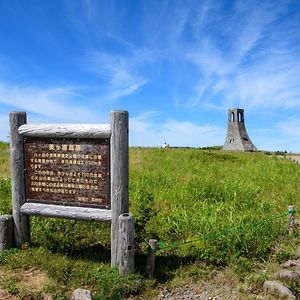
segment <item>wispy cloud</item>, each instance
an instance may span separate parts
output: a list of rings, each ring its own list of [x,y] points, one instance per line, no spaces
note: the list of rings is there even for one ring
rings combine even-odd
[[[273,4],[272,6],[271,2],[261,3],[258,7],[256,1],[243,1],[243,3],[237,2],[235,6],[228,11],[221,6],[214,6],[217,8],[208,20],[209,24],[205,24],[201,23],[199,30],[202,34],[191,51],[187,52],[187,58],[198,65],[205,76],[223,76],[232,72],[244,62],[248,54],[255,50],[268,33],[269,26],[280,16],[286,11],[286,7]],[[213,21],[219,21],[222,25],[216,30],[211,30],[205,33],[208,27]]]
[[[141,90],[143,86],[149,82],[149,71],[145,71],[145,66],[155,60],[157,56],[157,51],[151,50],[146,46],[139,46],[129,38],[124,37],[124,24],[128,23],[128,9],[127,5],[114,1],[103,1],[85,0],[80,2],[72,0],[65,0],[66,12],[75,34],[74,35],[83,46],[83,51],[82,56],[79,60],[82,68],[85,72],[92,73],[99,77],[98,85],[103,97],[110,100],[123,98]],[[111,48],[106,46],[108,44]]]
[[[88,51],[86,58],[87,62],[86,66],[88,70],[93,72],[99,76],[107,87],[105,89],[106,97],[110,99],[118,99],[129,95],[141,89],[148,81],[144,76],[140,75],[140,70],[143,66],[145,64],[152,61],[157,56],[153,52],[143,49],[130,49],[130,52],[119,54],[108,53],[94,50]]]
[[[8,118],[8,114],[0,114],[0,141],[7,141],[8,139],[9,126],[8,123],[9,123]]]
[[[76,99],[81,98],[81,100],[84,98],[76,89],[68,87],[55,87],[43,89],[39,87],[25,86],[14,86],[3,83],[0,83],[0,103],[4,104],[16,110],[22,110],[55,119],[62,120],[65,122],[69,121],[74,122],[93,122],[97,119],[93,111],[80,104],[77,103]]]
[[[300,145],[300,119],[298,118],[292,117],[287,120],[279,122],[276,126],[276,130],[277,128],[283,135],[287,135],[290,137],[292,137],[297,140],[299,145]]]
[[[121,26],[122,22],[121,18],[123,5],[114,0],[108,1],[86,0],[79,1],[75,0],[64,0],[65,16],[71,25],[72,33],[76,39],[80,42],[81,45],[92,45],[98,41],[96,40],[102,40],[107,33],[116,31]]]
[[[172,146],[190,146],[199,147],[213,145],[219,145],[223,144],[225,137],[225,129],[208,124],[203,126],[187,121],[179,121],[175,119],[168,119],[160,120],[160,122],[155,122],[153,118],[157,116],[157,112],[148,112],[136,117],[131,118],[130,122],[131,126],[131,146],[162,146],[165,141]]]
[[[267,1],[257,5],[256,1],[237,2],[229,11],[220,10],[211,15],[209,22],[217,18],[222,24],[218,31],[203,32],[193,50],[187,52],[186,59],[198,66],[200,79],[194,89],[195,95],[185,104],[191,106],[206,106],[210,103],[225,106],[240,106],[250,108],[269,107],[270,109],[300,107],[299,97],[300,93],[300,75],[299,52],[299,36],[295,34],[295,27],[300,29],[293,19],[284,18],[288,8],[288,1],[282,1],[280,5],[276,2]],[[202,21],[201,25],[205,30],[205,25]]]
[[[159,113],[155,111],[148,111],[150,112],[143,113],[138,116],[131,118],[130,119],[130,128],[132,132],[136,133],[140,133],[142,134],[147,131],[152,129],[153,125],[153,123],[151,119],[154,116],[158,115]]]
[[[261,150],[269,150],[273,151],[277,150],[286,151],[290,151],[299,153],[300,145],[300,120],[294,117],[283,121],[281,121],[271,127],[264,127],[257,129],[252,130],[251,132],[255,139],[253,141],[257,147]]]
[[[292,58],[293,54],[278,54],[280,55],[275,55],[258,64],[255,64],[246,68],[244,72],[236,75],[231,82],[232,86],[225,89],[235,102],[243,106],[248,106],[248,108],[275,109],[283,109],[300,108],[300,65],[296,63]]]

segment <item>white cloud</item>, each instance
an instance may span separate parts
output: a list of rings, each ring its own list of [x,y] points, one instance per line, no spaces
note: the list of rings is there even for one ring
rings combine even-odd
[[[130,49],[129,53],[117,54],[113,54],[94,50],[88,51],[86,58],[87,62],[85,66],[88,70],[93,72],[99,76],[105,83],[108,86],[105,93],[107,98],[112,99],[121,98],[132,94],[139,90],[144,85],[149,81],[141,75],[139,69],[145,64],[154,60],[156,56],[153,52],[143,49],[137,49]]]
[[[282,151],[295,152],[300,153],[300,119],[296,117],[291,117],[293,118],[288,118],[277,123],[271,127],[264,127],[252,129],[250,133],[250,137],[258,149],[262,150],[275,151]]]
[[[280,3],[269,1],[258,4],[254,1],[235,2],[235,9],[230,11],[230,15],[222,10],[213,13],[208,20],[209,24],[217,20],[222,24],[217,31],[202,31],[202,36],[198,33],[198,41],[186,55],[186,59],[198,66],[200,77],[194,89],[194,96],[183,104],[190,107],[197,106],[213,107],[215,103],[219,106],[238,106],[250,108],[263,108],[274,109],[283,108],[287,109],[296,107],[300,108],[299,98],[300,94],[300,71],[298,43],[299,45],[299,38],[295,31],[296,24],[291,20],[282,21],[280,25],[275,22],[287,12],[287,2]]]
[[[126,12],[126,5],[115,1],[106,1],[84,0],[83,1],[65,0],[66,15],[70,23],[74,37],[79,43],[83,45],[83,56],[79,60],[83,71],[96,74],[99,80],[97,84],[102,98],[112,100],[122,98],[130,95],[138,91],[148,82],[148,78],[142,74],[141,69],[148,61],[153,59],[154,56],[152,52],[144,48],[140,48],[123,38],[124,22],[128,22]],[[115,51],[107,51],[107,45],[113,45],[112,47]]]
[[[93,111],[85,106],[77,103],[78,98],[82,100],[82,96],[75,89],[68,87],[57,87],[44,89],[35,87],[25,86],[12,86],[4,83],[0,83],[0,102],[16,110],[22,110],[44,116],[50,118],[62,120],[66,122],[70,122],[76,123],[80,121],[82,122],[91,123],[97,119]]]
[[[231,60],[224,57],[223,51],[216,46],[210,38],[206,37],[201,40],[200,44],[196,50],[191,51],[186,54],[186,58],[192,62],[199,66],[200,69],[203,74],[204,78],[208,78],[214,75],[221,76],[230,73],[234,67],[235,63]]]
[[[209,125],[201,126],[188,121],[180,121],[173,119],[166,119],[156,123],[151,117],[158,115],[154,112],[150,112],[130,119],[130,125],[131,132],[130,134],[131,146],[162,146],[164,142],[173,146],[204,147],[202,146],[222,145],[224,142],[226,133],[225,129]]]
[[[299,140],[300,138],[300,119],[298,118],[291,118],[287,120],[279,122],[276,127],[282,134],[293,138]],[[297,143],[300,144],[300,141]],[[299,150],[300,152],[300,147]]]
[[[299,99],[300,95],[300,64],[296,63],[297,58],[292,51],[279,51],[284,49],[279,48],[274,53],[270,53],[263,61],[259,61],[248,66],[233,76],[232,80],[224,87],[224,91],[237,103],[248,108],[256,108],[272,110],[283,109],[300,108],[300,103]]]
[[[259,45],[261,41],[268,33],[269,26],[282,14],[286,11],[285,5],[281,6],[276,4],[268,3],[262,3],[258,6],[251,1],[245,1],[242,3],[237,2],[235,10],[225,13],[223,7],[214,6],[219,9],[207,19],[211,23],[215,21],[222,23],[216,32],[205,30],[205,26],[201,25],[203,31],[197,43],[193,47],[194,49],[187,52],[186,57],[200,67],[205,76],[221,76],[226,75],[234,71],[243,61],[247,55]]]
[[[199,125],[188,121],[180,121],[173,119],[164,119],[159,122],[155,120],[159,112],[148,112],[130,119],[130,146],[149,146],[160,147],[165,142],[173,146],[178,146],[201,147],[217,145],[223,145],[226,135],[226,127],[217,127],[212,124]],[[260,150],[277,151],[275,150],[285,151],[300,152],[300,119],[296,118],[292,118],[278,123],[272,127],[248,128],[248,133],[252,141],[257,147]]]
[[[9,119],[8,114],[0,114],[0,141],[6,141],[8,140],[9,124]]]
[[[142,134],[147,131],[150,130],[153,125],[153,124],[150,119],[152,117],[158,114],[159,113],[154,111],[150,111],[133,118],[130,118],[130,128],[131,132],[137,133],[141,133]]]

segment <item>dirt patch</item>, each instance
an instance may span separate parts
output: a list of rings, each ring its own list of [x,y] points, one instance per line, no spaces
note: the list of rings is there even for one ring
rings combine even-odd
[[[43,290],[48,281],[48,277],[43,273],[37,269],[34,268],[27,270],[18,269],[14,270],[6,270],[0,269],[0,285],[2,286],[0,289],[0,299],[3,300],[16,300],[24,296],[24,299],[39,299],[50,300],[52,299],[51,295],[43,293]],[[18,297],[11,294],[6,290],[9,285],[9,288],[14,290],[14,294],[15,294],[21,297]]]
[[[287,158],[293,161],[298,164],[300,163],[300,156],[296,155],[292,155],[294,156],[287,156]]]
[[[26,271],[21,275],[21,282],[29,289],[36,290],[34,291],[40,292],[42,291],[47,281],[47,276],[43,273],[36,269],[30,269]]]
[[[19,299],[15,296],[11,295],[4,290],[3,291],[0,287],[0,299],[3,300],[17,300]]]
[[[198,282],[186,282],[181,285],[179,282],[176,286],[172,287],[165,285],[160,285],[157,290],[158,294],[150,296],[146,294],[128,298],[127,300],[144,300],[148,299],[159,300],[226,300],[275,300],[274,296],[267,296],[261,291],[253,291],[241,292],[238,280],[235,274],[230,270],[225,269],[220,271],[213,270],[206,280],[201,280]]]
[[[163,287],[158,296],[157,299],[168,299],[173,300],[190,299],[209,300],[207,299],[222,300],[247,299],[246,296],[241,293],[238,288],[238,282],[235,276],[229,273],[225,270],[221,271],[212,271],[211,278],[204,281],[195,282],[187,284],[183,286],[176,287],[171,290],[166,290]],[[251,298],[254,299],[260,299],[258,298]]]
[[[37,269],[33,268],[22,272],[19,277],[19,285],[21,289],[26,290],[31,294],[32,293],[37,294],[41,294],[43,300],[52,300],[52,296],[48,294],[45,294],[42,292],[48,280],[48,277],[43,273]]]

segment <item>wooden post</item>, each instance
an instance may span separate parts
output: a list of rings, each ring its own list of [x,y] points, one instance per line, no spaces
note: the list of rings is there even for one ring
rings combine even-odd
[[[13,239],[14,241],[13,232],[13,219],[11,215],[4,215],[0,216],[0,251],[2,251],[6,249],[9,249],[13,247]]]
[[[111,111],[111,132],[112,130],[111,139],[111,209],[112,213],[111,230],[111,264],[113,268],[119,266],[119,255],[118,253],[120,244],[119,241],[119,216],[123,213],[128,213],[128,111]]]
[[[119,216],[119,241],[120,245],[119,258],[119,274],[125,276],[123,275],[128,275],[134,273],[134,221],[133,216],[129,213],[125,213]]]
[[[27,116],[25,112],[11,112],[10,115],[10,164],[11,168],[12,188],[12,212],[14,224],[14,239],[16,247],[21,247],[26,243],[30,243],[30,232],[29,217],[21,213],[21,207],[25,202],[25,185],[24,162],[24,151],[23,139],[18,132],[18,128],[22,125],[26,123]]]
[[[157,244],[157,240],[155,239],[150,239],[149,242],[148,252],[146,269],[146,273],[149,278],[152,278],[154,273],[155,265],[156,254]]]
[[[295,209],[294,205],[289,205],[288,209],[289,215],[289,223],[288,228],[289,234],[292,234],[294,232],[295,228]]]

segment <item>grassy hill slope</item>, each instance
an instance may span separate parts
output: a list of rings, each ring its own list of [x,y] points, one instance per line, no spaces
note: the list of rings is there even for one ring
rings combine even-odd
[[[40,293],[50,293],[57,299],[68,299],[71,290],[79,286],[90,288],[99,299],[115,299],[149,290],[155,293],[155,287],[157,283],[181,277],[182,267],[189,278],[193,278],[195,274],[202,274],[203,262],[211,267],[233,265],[235,270],[244,274],[253,264],[263,262],[275,256],[278,261],[289,256],[291,247],[295,244],[296,238],[287,236],[287,208],[289,204],[298,204],[300,192],[300,167],[286,159],[261,153],[228,153],[220,151],[193,149],[172,149],[130,148],[130,209],[135,218],[137,258],[137,274],[127,278],[118,277],[117,270],[111,270],[109,265],[110,237],[110,229],[108,225],[100,223],[50,219],[37,217],[31,218],[32,246],[23,250],[11,250],[0,253],[0,270],[6,272],[15,268],[22,270],[37,268],[47,276],[47,282]],[[10,187],[8,155],[8,145],[0,143],[0,214],[10,213]],[[154,282],[149,283],[144,277],[147,242],[151,238],[159,239],[161,247]],[[0,280],[0,286],[20,297],[29,294],[35,299],[39,299],[36,293],[20,287],[14,278],[20,275],[10,273],[11,280]]]

